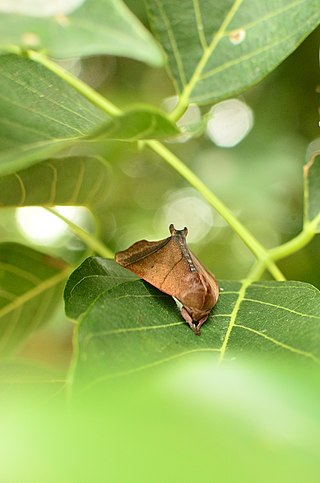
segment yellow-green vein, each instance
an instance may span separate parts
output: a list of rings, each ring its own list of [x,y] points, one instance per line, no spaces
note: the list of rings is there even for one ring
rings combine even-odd
[[[195,14],[197,32],[198,32],[200,42],[204,52],[208,47],[208,45],[205,37],[204,28],[203,24],[201,11],[199,3],[199,0],[193,0],[193,7]]]
[[[136,368],[126,371],[119,372],[102,376],[93,380],[87,385],[83,389],[87,389],[91,386],[97,383],[100,383],[112,378],[126,376],[140,371],[149,369],[180,358],[193,353],[210,352],[215,352],[213,353],[219,352],[219,349],[205,348],[197,348],[199,349],[194,349],[182,352],[156,361],[151,363],[142,365]]]
[[[56,167],[51,163],[49,162],[45,164],[51,169],[52,173],[52,180],[51,185],[48,202],[50,206],[51,205],[54,205],[56,196],[56,192],[57,180],[58,176]]]
[[[296,311],[296,310],[281,306],[271,303],[263,301],[250,298],[244,298],[243,300],[248,302],[260,304],[270,306],[276,309],[287,311],[291,313],[293,313],[302,317],[319,319],[320,321],[320,316],[311,314],[305,314],[301,312]]]
[[[18,180],[19,185],[21,192],[21,194],[19,202],[16,204],[19,206],[23,206],[25,202],[26,196],[26,190],[24,184],[24,183],[21,177],[18,173],[14,173],[15,178]]]
[[[222,362],[226,352],[230,336],[233,328],[235,324],[238,313],[242,302],[245,296],[246,291],[247,287],[251,284],[251,279],[250,281],[249,279],[244,281],[239,293],[237,300],[232,311],[229,324],[226,333],[225,337],[221,346],[220,351],[219,362]]]
[[[162,7],[161,1],[156,0],[157,5],[159,9],[160,14],[166,27],[170,44],[171,44],[172,51],[175,58],[177,67],[180,77],[180,79],[182,86],[185,86],[187,82],[182,60],[180,54],[175,38],[174,33],[172,29],[168,18],[165,12]]]
[[[246,326],[239,324],[234,323],[234,327],[236,327],[241,328],[251,332],[269,341],[282,348],[311,359],[315,362],[319,364],[320,360],[315,356],[312,353],[301,350],[289,345],[275,339],[261,332]]]

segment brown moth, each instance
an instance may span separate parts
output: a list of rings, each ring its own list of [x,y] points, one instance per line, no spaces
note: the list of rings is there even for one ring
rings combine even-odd
[[[182,230],[176,230],[172,223],[169,227],[171,236],[163,240],[151,242],[144,240],[136,242],[126,250],[118,252],[115,257],[116,262],[128,269],[163,292],[176,298],[183,306],[181,310],[182,316],[196,335],[200,335],[200,328],[207,319],[211,310],[217,302],[219,294],[219,286],[214,276],[208,272],[187,246],[186,239],[188,232],[186,227]]]

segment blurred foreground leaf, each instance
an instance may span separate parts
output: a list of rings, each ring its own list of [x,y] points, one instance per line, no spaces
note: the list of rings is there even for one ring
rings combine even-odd
[[[314,153],[309,162],[305,165],[304,170],[304,179],[305,201],[305,222],[311,222],[316,219],[318,220],[316,229],[318,233],[320,230],[320,152]]]
[[[26,400],[35,399],[44,400],[48,398],[55,398],[56,396],[63,397],[63,392],[66,385],[66,379],[64,373],[55,369],[32,362],[22,358],[13,358],[15,359],[2,360],[0,366],[0,404],[6,403],[11,394],[15,398],[19,392],[19,397]]]
[[[13,45],[25,48],[34,48],[45,51],[50,57],[65,58],[103,54],[123,56],[139,60],[155,66],[163,64],[163,56],[158,46],[150,34],[139,21],[127,8],[121,0],[86,0],[64,6],[65,12],[60,8],[49,2],[44,2],[44,5],[24,2],[13,2],[10,9],[6,9],[11,13],[1,13],[4,9],[0,4],[0,49],[5,50]]]
[[[104,139],[118,139],[130,141],[141,139],[173,136],[177,133],[177,129],[160,111],[150,108],[139,107],[119,116],[111,117],[97,108],[65,82],[44,67],[30,60],[12,55],[0,56],[0,174],[8,174],[24,168],[37,161],[46,159],[62,149],[71,146],[81,140]]]
[[[214,360],[238,357],[251,353],[263,354],[267,358],[279,357],[290,360],[309,360],[318,364],[320,360],[320,295],[318,290],[310,285],[298,282],[268,282],[254,283],[245,289],[245,285],[238,282],[221,282],[222,289],[218,303],[204,326],[200,337],[195,336],[185,324],[173,299],[137,278],[111,260],[90,257],[71,275],[65,291],[66,311],[68,316],[81,319],[78,334],[79,352],[74,375],[90,382],[101,381],[115,375],[126,374],[154,366],[196,352],[211,352]]]
[[[2,355],[9,353],[30,333],[49,321],[54,314],[60,299],[63,285],[70,272],[70,267],[62,261],[18,244],[10,243],[2,243],[0,248],[0,351]]]
[[[197,481],[216,481],[232,483],[255,483],[258,479],[260,483],[294,483],[317,482],[319,473],[320,439],[319,402],[320,393],[318,372],[303,365],[293,374],[275,359],[274,364],[264,366],[255,359],[243,363],[228,363],[213,368],[209,357],[194,354],[190,362],[164,366],[110,383],[107,388],[94,389],[71,401],[67,408],[49,396],[47,386],[36,398],[34,385],[29,392],[16,383],[6,398],[0,398],[0,449],[2,457],[0,468],[0,480],[4,482],[49,483],[66,482],[89,483],[121,482],[143,483],[156,482],[190,483]],[[186,441],[191,441],[194,446],[193,452],[186,447]]]
[[[181,94],[185,101],[203,104],[219,100],[240,92],[259,81],[270,72],[288,56],[319,23],[319,0],[305,0],[299,1],[273,0],[268,2],[233,0],[218,2],[214,0],[186,0],[181,8],[181,3],[170,0],[147,0],[151,25],[168,55],[170,73],[176,85],[177,92]]]

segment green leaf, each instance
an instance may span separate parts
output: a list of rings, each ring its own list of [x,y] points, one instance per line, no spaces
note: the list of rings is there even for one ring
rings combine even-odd
[[[60,299],[63,285],[70,272],[70,267],[62,261],[18,244],[10,243],[2,243],[0,247],[0,337],[0,354],[6,354],[11,351],[28,335],[43,324],[49,321]]]
[[[78,8],[69,5],[65,13],[48,2],[42,7],[38,4],[32,8],[32,4],[25,8],[21,5],[16,5],[14,1],[8,13],[0,13],[0,49],[5,50],[13,45],[25,48],[34,48],[42,50],[52,57],[63,58],[104,54],[129,57],[156,66],[163,65],[163,54],[150,34],[121,0],[85,0],[78,3]]]
[[[2,174],[14,171],[25,167],[32,162],[47,158],[53,153],[89,135],[107,120],[107,116],[89,102],[59,78],[40,65],[27,59],[11,55],[0,57],[0,173]]]
[[[108,195],[108,187],[110,183],[110,170],[107,163],[102,163],[96,158],[71,157],[64,159],[56,159],[48,160],[14,174],[0,177],[0,207],[44,206],[67,205],[76,206],[74,205],[86,206],[91,209],[99,205],[103,205]]]
[[[305,208],[305,222],[313,222],[316,224],[315,229],[318,234],[320,231],[320,152],[315,152],[312,156],[309,162],[305,165],[304,170],[304,186]]]
[[[132,281],[139,281],[139,278],[131,272],[123,269],[117,264],[111,260],[95,257],[90,257],[83,262],[71,275],[66,286],[64,295],[66,302],[66,312],[69,317],[76,319],[80,317],[94,300],[101,295],[102,292]],[[88,277],[89,284],[82,282]]]
[[[70,277],[65,292],[66,312],[69,317],[81,319],[78,335],[79,355],[75,368],[75,376],[81,380],[100,381],[115,375],[130,373],[196,352],[211,352],[214,360],[237,357],[251,352],[255,352],[271,358],[277,355],[284,358],[308,360],[320,363],[320,294],[316,288],[302,282],[268,282],[248,284],[248,282],[221,282],[220,298],[203,328],[200,337],[195,336],[183,320],[173,299],[132,275],[113,261],[90,257]]]
[[[225,98],[244,90],[261,80],[292,52],[319,23],[319,0],[304,0],[298,1],[274,0],[266,2],[259,0],[248,1],[236,0],[225,0],[221,3],[214,0],[186,0],[181,8],[181,3],[170,0],[147,0],[151,26],[166,52],[168,57],[170,73],[175,83],[177,92],[181,95],[184,103],[193,102],[204,104]]]
[[[97,108],[64,81],[41,65],[25,58],[11,56],[0,56],[0,174],[7,174],[24,168],[40,160],[47,159],[55,153],[80,141],[90,139],[90,145],[93,139],[118,139],[130,141],[140,139],[174,136],[177,132],[177,128],[159,110],[142,107],[130,110],[122,115],[111,118]]]

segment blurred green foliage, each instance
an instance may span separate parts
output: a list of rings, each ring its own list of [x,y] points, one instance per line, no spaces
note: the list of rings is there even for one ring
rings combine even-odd
[[[3,360],[0,367],[0,383],[3,390],[0,399],[1,427],[0,448],[3,461],[0,468],[0,481],[14,483],[105,481],[203,481],[316,482],[319,476],[320,421],[318,412],[320,388],[318,368],[307,364],[284,363],[275,358],[267,363],[258,357],[234,361],[215,367],[209,357],[195,354],[176,363],[117,379],[110,378],[107,386],[80,388],[68,401],[70,411],[65,410],[65,394],[69,395],[77,357],[86,366],[86,353],[73,353],[71,323],[64,318],[61,299],[55,317],[20,346],[16,358]],[[167,145],[217,194],[264,246],[270,248],[289,240],[301,231],[303,219],[303,168],[307,153],[319,143],[319,69],[318,65],[320,29],[310,35],[294,53],[262,81],[238,97],[250,107],[254,116],[253,128],[237,146],[230,148],[217,147],[204,132],[184,142],[169,138]],[[68,156],[100,155],[105,158],[109,170],[103,206],[96,207],[100,238],[113,252],[122,249],[139,239],[158,239],[166,236],[169,223],[190,228],[190,247],[212,272],[220,279],[238,280],[246,276],[254,257],[238,237],[193,188],[155,154],[141,145],[111,141],[92,144],[80,142],[64,152]],[[99,56],[64,61],[63,65],[118,106],[132,106],[139,102],[162,108],[164,99],[174,95],[172,83],[164,69],[157,69],[130,59]],[[70,232],[49,243],[29,239],[20,229],[13,208],[3,208],[0,219],[0,240],[26,244],[79,266],[88,249]],[[310,282],[320,289],[320,240],[316,236],[311,243],[293,256],[280,260],[279,265],[288,279]],[[148,22],[143,1],[127,0],[127,4],[148,28]],[[93,231],[97,228],[90,214],[85,214],[79,224]],[[296,331],[281,326],[286,337],[295,339]],[[204,116],[210,111],[211,105],[200,108]],[[105,361],[104,346],[96,354]],[[313,334],[302,330],[310,342]],[[143,357],[143,342],[137,346]],[[29,274],[36,269],[30,261]],[[72,353],[75,357],[68,374]],[[109,309],[102,306],[102,317]],[[118,322],[116,311],[111,318]]]

